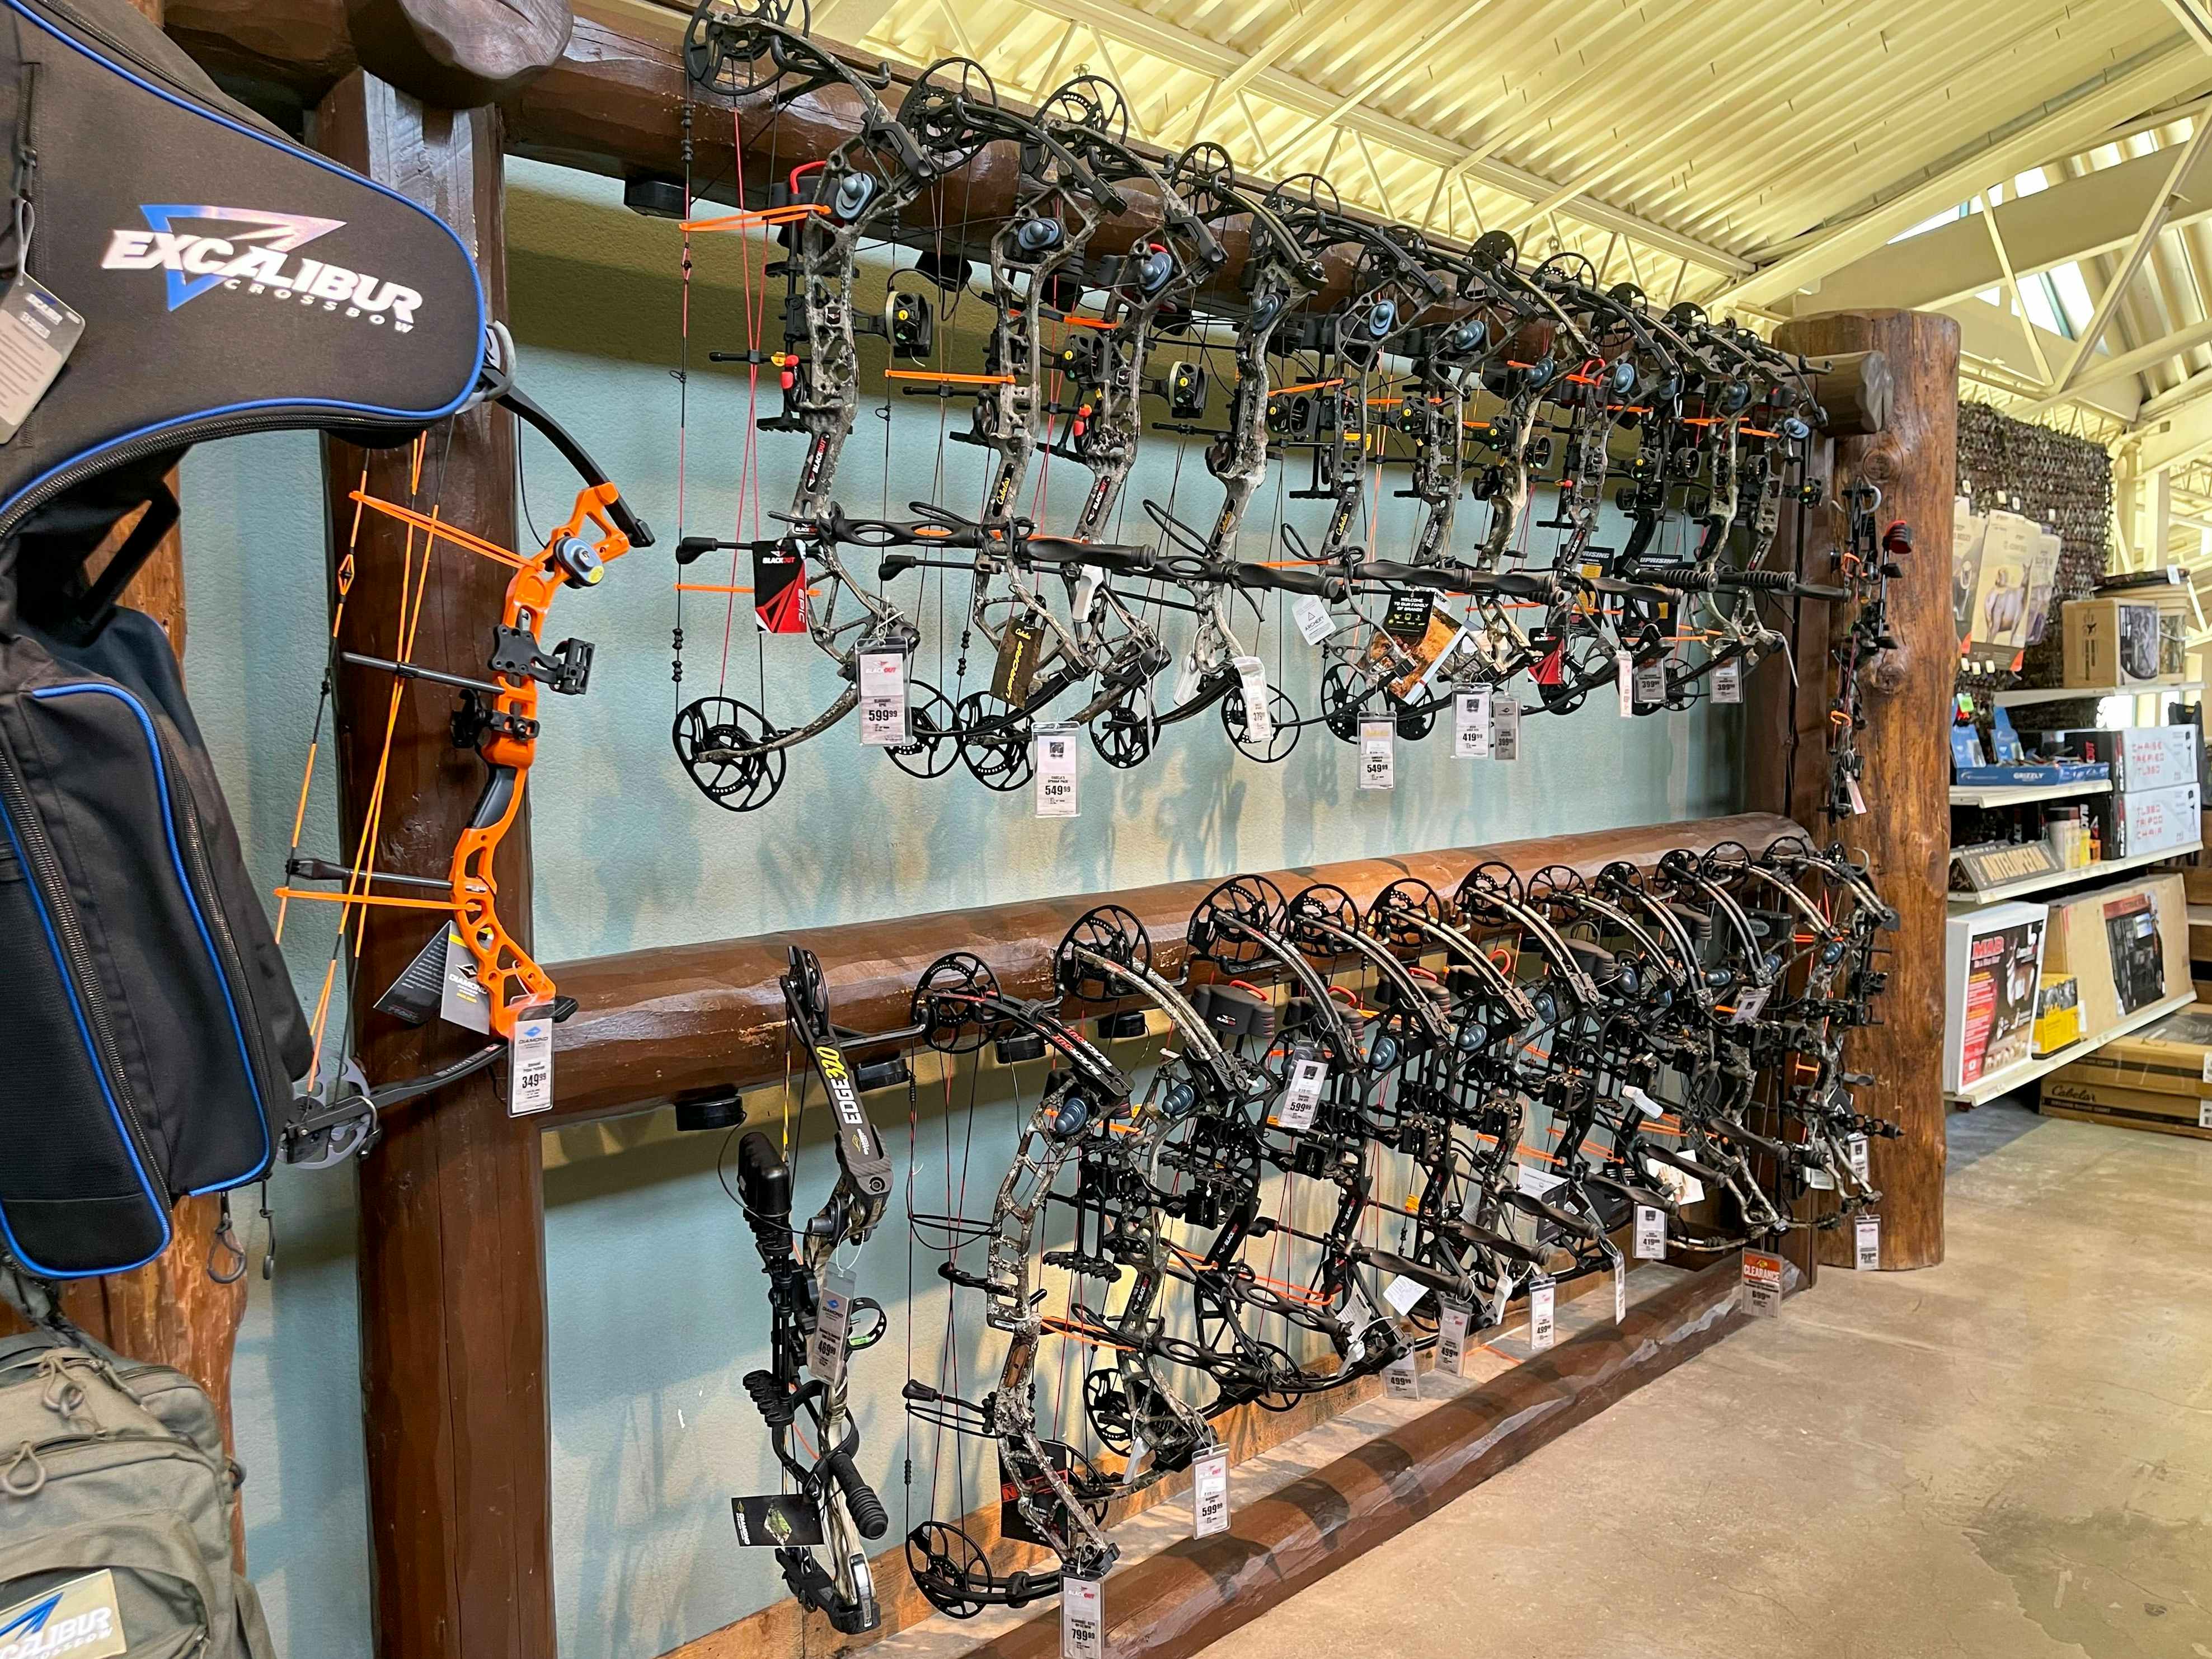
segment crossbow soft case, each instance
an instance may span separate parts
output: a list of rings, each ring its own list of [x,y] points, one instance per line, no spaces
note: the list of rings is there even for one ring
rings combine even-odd
[[[442,222],[398,196],[316,156],[228,99],[125,0],[0,0],[0,146],[12,149],[16,198],[36,215],[26,259],[19,240],[0,269],[0,412],[14,419],[44,330],[80,315],[82,337],[0,450],[0,1247],[34,1273],[54,1278],[114,1272],[149,1260],[169,1243],[173,1202],[261,1177],[313,1044],[164,635],[150,617],[112,605],[121,578],[174,519],[164,476],[194,441],[258,430],[319,427],[370,445],[398,442],[461,406],[476,387],[483,356],[483,306],[471,258]],[[88,583],[82,567],[120,518],[147,507],[106,570]]]

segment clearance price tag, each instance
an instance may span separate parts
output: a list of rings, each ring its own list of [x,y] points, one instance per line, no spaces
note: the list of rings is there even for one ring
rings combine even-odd
[[[1489,745],[1489,758],[1501,762],[1513,762],[1518,760],[1521,709],[1517,699],[1500,696],[1493,699],[1492,708],[1492,726]]]
[[[1040,818],[1072,818],[1079,816],[1077,730],[1072,723],[1061,722],[1036,727],[1036,816]]]
[[[1358,787],[1363,790],[1392,790],[1395,787],[1394,752],[1395,726],[1394,720],[1361,720],[1358,729],[1359,769]]]
[[[540,1004],[518,1012],[510,1047],[508,1109],[512,1117],[549,1110],[553,1103],[552,1011],[550,1004]]]
[[[1447,1301],[1442,1303],[1437,1348],[1437,1369],[1455,1376],[1463,1376],[1472,1310],[1462,1304]]]
[[[1743,1305],[1747,1316],[1768,1319],[1778,1316],[1781,1302],[1784,1267],[1782,1257],[1769,1253],[1745,1250],[1742,1258]]]
[[[1454,756],[1460,759],[1487,759],[1489,755],[1492,720],[1492,694],[1486,690],[1459,690],[1454,695]]]
[[[1261,658],[1249,655],[1234,658],[1231,662],[1239,678],[1245,722],[1245,740],[1249,744],[1266,744],[1272,741],[1273,732],[1265,665]]]
[[[1218,1449],[1196,1459],[1193,1464],[1193,1537],[1200,1539],[1226,1532],[1231,1523],[1228,1452]]]
[[[1068,1577],[1062,1580],[1061,1632],[1061,1659],[1103,1659],[1103,1590],[1099,1582]]]
[[[1716,704],[1727,705],[1741,704],[1742,701],[1741,663],[1733,659],[1717,667],[1713,673],[1711,684],[1711,698]]]
[[[1291,608],[1292,621],[1307,644],[1316,645],[1334,632],[1335,625],[1327,605],[1316,595],[1306,594],[1297,597]]]
[[[902,652],[860,652],[858,660],[858,686],[861,720],[860,742],[865,746],[899,746],[912,741],[908,693],[907,657]]]
[[[1861,1215],[1855,1221],[1855,1271],[1878,1271],[1881,1266],[1880,1220],[1876,1216]]]
[[[1542,1352],[1553,1346],[1556,1340],[1555,1310],[1555,1285],[1550,1279],[1531,1279],[1528,1291],[1529,1342],[1532,1352]]]

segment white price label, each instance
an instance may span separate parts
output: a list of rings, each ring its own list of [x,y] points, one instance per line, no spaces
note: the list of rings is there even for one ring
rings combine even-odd
[[[1384,1290],[1384,1300],[1400,1316],[1407,1316],[1426,1292],[1425,1286],[1411,1278],[1404,1275],[1395,1275]]]
[[[1327,1062],[1308,1052],[1300,1052],[1293,1056],[1291,1076],[1274,1121],[1279,1127],[1297,1131],[1310,1130],[1315,1121],[1327,1079]]]
[[[817,1323],[809,1350],[807,1363],[811,1374],[834,1391],[842,1385],[846,1374],[852,1306],[856,1287],[854,1273],[832,1261],[824,1267],[818,1290]]]
[[[1325,602],[1316,595],[1307,594],[1297,597],[1291,607],[1292,620],[1306,643],[1316,646],[1329,636],[1335,629],[1335,623]]]
[[[549,1003],[522,1009],[517,1014],[510,1045],[508,1110],[512,1117],[549,1110],[553,1103],[553,1020]]]
[[[1530,1281],[1528,1302],[1529,1312],[1529,1344],[1533,1352],[1545,1352],[1553,1346],[1556,1340],[1555,1306],[1555,1285],[1548,1279]]]
[[[1103,1659],[1103,1589],[1099,1582],[1068,1577],[1062,1579],[1061,1618],[1061,1659]]]
[[[912,741],[908,692],[908,659],[903,652],[861,652],[858,660],[858,686],[861,720],[860,742],[865,746],[899,746]]]
[[[1634,674],[1634,696],[1636,702],[1649,707],[1662,706],[1667,700],[1666,659],[1662,657],[1637,666]]]
[[[1492,726],[1489,744],[1489,759],[1500,762],[1514,762],[1518,760],[1521,708],[1517,699],[1502,696],[1492,699]]]
[[[2212,1100],[2200,1100],[2198,1103],[2197,1127],[2205,1129],[2212,1129]]]
[[[1803,1178],[1808,1189],[1820,1191],[1829,1191],[1836,1189],[1835,1179],[1826,1170],[1817,1166],[1807,1166],[1803,1171]]]
[[[1501,1328],[1504,1322],[1508,1306],[1517,1281],[1512,1274],[1504,1274],[1499,1279],[1494,1303],[1488,1322],[1490,1328]]]
[[[1742,701],[1742,680],[1741,662],[1731,660],[1718,666],[1712,676],[1711,689],[1712,702],[1720,705],[1741,704]]]
[[[1234,658],[1231,662],[1239,678],[1245,722],[1245,742],[1265,745],[1273,740],[1273,731],[1265,664],[1259,657],[1248,655]]]
[[[1845,781],[1848,799],[1853,815],[1864,815],[1868,810],[1867,799],[1856,778],[1847,776]]]
[[[1870,1156],[1869,1138],[1863,1134],[1855,1134],[1847,1139],[1846,1148],[1849,1166],[1855,1178],[1863,1184],[1870,1181]]]
[[[1664,1115],[1664,1108],[1644,1090],[1635,1085],[1623,1085],[1620,1091],[1620,1097],[1624,1102],[1635,1107],[1641,1115],[1648,1118],[1657,1118]]]
[[[1042,818],[1072,818],[1079,816],[1077,726],[1065,721],[1036,728],[1036,817]]]
[[[441,997],[441,1018],[482,1035],[490,1031],[489,1004],[484,988],[477,978],[476,964],[456,927],[449,925],[446,936],[445,963]]]
[[[1613,1254],[1613,1320],[1617,1326],[1625,1322],[1627,1305],[1626,1284],[1626,1260],[1616,1251]]]
[[[1454,757],[1459,759],[1486,759],[1489,756],[1492,719],[1490,691],[1461,691],[1454,695]]]
[[[1193,1537],[1200,1539],[1228,1531],[1231,1519],[1229,1492],[1229,1458],[1226,1450],[1217,1449],[1193,1461]]]
[[[1395,1400],[1414,1400],[1419,1398],[1419,1378],[1413,1355],[1409,1350],[1392,1361],[1384,1372],[1387,1398]]]
[[[1623,718],[1633,716],[1636,691],[1636,672],[1632,654],[1625,649],[1615,653],[1615,678],[1618,712]]]
[[[1858,1271],[1878,1271],[1881,1266],[1880,1220],[1876,1216],[1861,1215],[1855,1221],[1855,1269]]]
[[[1442,1304],[1437,1346],[1437,1369],[1455,1376],[1463,1376],[1472,1310],[1468,1306],[1447,1301]]]
[[[1666,1253],[1667,1226],[1665,1212],[1658,1207],[1638,1205],[1635,1212],[1633,1251],[1637,1260],[1663,1260]]]
[[[1768,1000],[1771,988],[1765,986],[1747,986],[1740,990],[1732,1008],[1731,1024],[1741,1025],[1756,1019]]]
[[[1769,1318],[1778,1316],[1781,1302],[1784,1264],[1781,1257],[1767,1253],[1746,1250],[1742,1256],[1743,1308],[1748,1316]]]
[[[1171,693],[1171,702],[1177,706],[1185,705],[1195,697],[1204,678],[1203,668],[1195,654],[1192,653],[1182,658]]]
[[[1392,790],[1395,787],[1395,720],[1361,720],[1358,729],[1359,775],[1358,786],[1361,790]]]
[[[1524,1195],[1541,1199],[1565,1183],[1565,1176],[1539,1170],[1531,1164],[1521,1164],[1516,1166],[1518,1190]]]

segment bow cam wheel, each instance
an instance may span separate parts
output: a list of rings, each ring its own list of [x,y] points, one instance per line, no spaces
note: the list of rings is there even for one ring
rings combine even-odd
[[[1000,988],[991,968],[971,952],[954,951],[939,958],[920,977],[910,1004],[910,1023],[923,1027],[922,1042],[934,1051],[947,1054],[974,1053],[994,1035],[995,1024],[981,1016],[976,1004],[983,998],[998,996]]]
[[[945,775],[959,759],[958,717],[952,703],[935,686],[916,680],[910,688],[917,698],[909,714],[912,738],[908,744],[889,747],[884,750],[893,763],[909,775],[927,779]]]
[[[1344,946],[1331,934],[1358,933],[1361,922],[1357,905],[1346,891],[1328,884],[1316,884],[1303,890],[1290,900],[1285,910],[1285,932],[1291,943],[1308,955],[1331,957],[1340,954]]]
[[[956,708],[960,756],[975,779],[996,793],[1012,793],[1028,784],[1034,774],[1033,724],[1026,710],[988,691],[978,691],[962,699]]]
[[[1443,901],[1428,884],[1410,877],[1392,884],[1379,891],[1368,911],[1369,931],[1394,954],[1414,961],[1434,946],[1419,923],[1443,924],[1445,919]]]
[[[1222,725],[1238,752],[1263,763],[1277,763],[1285,759],[1295,750],[1301,732],[1300,714],[1295,703],[1279,688],[1269,686],[1267,698],[1271,723],[1270,734],[1263,740],[1255,740],[1251,734],[1246,712],[1243,688],[1241,683],[1225,692],[1219,705]]]
[[[976,1588],[990,1583],[992,1572],[983,1552],[964,1531],[948,1523],[929,1520],[913,1528],[905,1544],[907,1563],[915,1585],[936,1610],[956,1620],[973,1618],[983,1610],[986,1603],[976,1597]]]
[[[783,75],[777,31],[806,35],[811,20],[806,0],[754,0],[754,4],[733,3],[732,0],[703,0],[692,14],[684,34],[684,59],[690,83],[732,99],[773,85]]]
[[[1248,875],[1223,882],[1201,899],[1193,911],[1186,937],[1193,953],[1223,968],[1239,969],[1261,962],[1266,954],[1265,946],[1247,930],[1272,931],[1285,902],[1279,890],[1263,878]]]
[[[1088,728],[1095,750],[1109,764],[1121,770],[1133,768],[1150,757],[1157,744],[1157,724],[1145,714],[1124,703],[1113,706],[1094,717]]]
[[[768,746],[777,734],[764,715],[747,704],[721,696],[696,700],[680,712],[672,728],[672,740],[678,758],[694,783],[709,800],[728,811],[744,812],[765,805],[781,788],[786,772],[786,751]]]
[[[1127,977],[1113,970],[1118,966],[1148,973],[1152,962],[1150,939],[1140,921],[1129,911],[1115,905],[1098,907],[1080,917],[1063,938],[1054,955],[1054,981],[1063,994],[1088,1001],[1107,1001],[1133,994],[1135,987]]]

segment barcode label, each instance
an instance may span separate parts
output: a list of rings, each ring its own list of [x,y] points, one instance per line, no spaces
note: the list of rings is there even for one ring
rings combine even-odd
[[[1066,722],[1036,728],[1036,816],[1041,818],[1073,818],[1079,815],[1076,727]]]
[[[553,1103],[553,1021],[550,1005],[542,1005],[521,1011],[516,1018],[510,1045],[509,1113],[513,1117],[549,1110]]]

